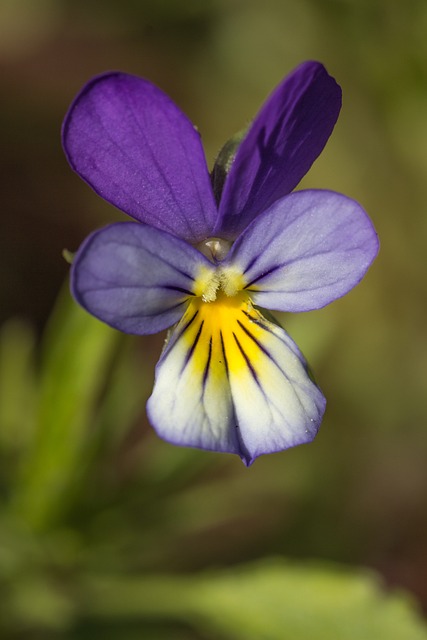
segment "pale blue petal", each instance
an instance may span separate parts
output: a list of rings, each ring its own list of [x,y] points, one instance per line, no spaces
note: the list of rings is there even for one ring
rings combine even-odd
[[[72,268],[72,291],[77,301],[90,313],[112,326],[126,333],[149,334],[158,332],[176,323],[185,311],[188,300],[194,296],[193,289],[196,278],[202,268],[207,272],[213,271],[213,265],[198,251],[183,241],[167,233],[144,224],[130,222],[113,224],[90,235],[82,245],[75,257]]]
[[[328,191],[308,190],[293,193],[278,201],[248,227],[236,241],[226,259],[225,264],[231,264],[243,273],[246,284],[245,288],[256,305],[269,309],[294,312],[306,311],[322,307],[345,294],[362,279],[378,252],[378,238],[369,217],[357,202],[340,194]]]

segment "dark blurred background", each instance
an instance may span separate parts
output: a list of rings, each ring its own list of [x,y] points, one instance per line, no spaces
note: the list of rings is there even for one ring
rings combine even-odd
[[[34,507],[34,494],[47,496],[44,480],[35,480],[31,449],[14,445],[23,438],[16,420],[5,441],[2,477],[6,529],[25,528],[25,548],[55,538],[56,557],[27,563],[51,567],[109,566],[126,574],[141,571],[196,571],[274,556],[302,559],[315,558],[379,570],[387,585],[407,588],[427,612],[427,463],[426,385],[427,371],[426,274],[427,184],[427,4],[422,0],[179,0],[2,0],[0,7],[1,138],[0,165],[0,319],[4,326],[3,349],[12,339],[34,353],[35,379],[43,363],[39,344],[69,267],[60,254],[64,248],[75,250],[89,231],[124,216],[96,196],[68,167],[60,146],[60,122],[77,91],[92,75],[115,68],[149,78],[173,98],[200,129],[210,166],[224,141],[247,124],[269,92],[293,68],[306,59],[321,60],[343,88],[343,111],[327,148],[298,188],[315,187],[337,190],[358,200],[369,212],[381,239],[381,253],[365,280],[345,298],[320,311],[280,318],[309,360],[329,404],[320,434],[313,445],[259,459],[249,471],[235,458],[208,453],[182,451],[158,440],[145,422],[144,403],[150,391],[154,365],[164,337],[123,340],[108,361],[109,370],[116,371],[117,361],[124,357],[130,398],[125,425],[113,425],[108,447],[101,435],[90,460],[75,457],[70,465],[73,490],[65,494],[58,514],[46,516],[51,506]],[[66,629],[71,615],[67,609],[57,628]],[[156,635],[127,636],[123,626],[120,637],[161,637]],[[15,463],[26,482],[14,476]]]

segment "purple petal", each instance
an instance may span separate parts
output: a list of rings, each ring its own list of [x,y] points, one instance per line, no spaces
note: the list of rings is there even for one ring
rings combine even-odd
[[[72,168],[102,197],[139,221],[170,232],[189,241],[195,242],[203,239],[211,234],[217,214],[204,154],[199,135],[190,121],[164,93],[147,81],[132,75],[115,72],[96,77],[84,87],[71,106],[63,124],[63,146]]]
[[[188,299],[193,296],[192,287],[200,269],[213,269],[213,265],[200,253],[182,240],[160,230],[138,223],[115,223],[90,235],[79,249],[72,264],[72,292],[78,302],[93,315],[110,325],[126,333],[141,334],[150,334],[158,332],[177,322],[184,312]]]
[[[370,219],[358,203],[340,194],[328,191],[308,190],[293,193],[278,201],[266,212],[257,218],[236,241],[226,259],[244,273],[246,288],[255,304],[270,309],[295,312],[306,311],[320,308],[345,294],[361,280],[378,252],[378,239]]]
[[[292,191],[307,172],[324,147],[333,129],[341,107],[341,88],[319,62],[307,62],[301,65],[282,81],[260,110],[238,150],[225,184],[220,205],[220,218],[215,233],[223,237],[234,238],[259,214],[280,198]]]

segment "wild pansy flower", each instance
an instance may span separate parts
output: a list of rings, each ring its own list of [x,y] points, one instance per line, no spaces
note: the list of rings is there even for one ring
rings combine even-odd
[[[257,456],[311,441],[317,433],[325,408],[325,398],[310,376],[304,357],[286,332],[260,308],[294,313],[321,308],[346,293],[361,280],[378,251],[377,235],[366,213],[354,200],[327,190],[307,190],[291,193],[322,150],[335,125],[341,106],[341,89],[320,63],[307,61],[286,77],[264,104],[246,134],[223,166],[216,164],[211,182],[198,132],[184,114],[163,92],[146,80],[117,71],[93,78],[79,93],[68,112],[63,127],[63,145],[71,166],[97,193],[137,221],[114,223],[90,235],[77,252],[72,267],[72,291],[76,300],[93,315],[127,334],[151,334],[172,328],[156,369],[154,390],[147,404],[148,418],[160,436],[172,443],[238,454],[248,466]]]

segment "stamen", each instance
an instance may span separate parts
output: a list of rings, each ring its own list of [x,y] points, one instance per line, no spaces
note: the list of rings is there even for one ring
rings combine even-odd
[[[215,301],[220,293],[230,298],[235,297],[239,292],[243,290],[247,283],[240,269],[232,265],[224,265],[220,263],[215,266],[213,265],[209,267],[205,265],[201,266],[193,287],[192,292],[196,297],[201,297],[202,301],[206,303],[210,303]],[[225,251],[223,242],[230,246],[229,242],[214,238],[206,241],[203,245],[204,249],[208,248],[211,251]],[[202,250],[202,245],[199,245],[199,249]]]
[[[211,278],[205,285],[204,290],[202,296],[202,300],[205,302],[211,302],[215,301],[217,296],[217,292],[220,286],[220,274],[215,273]]]
[[[225,268],[219,266],[216,271],[207,278],[203,276],[196,280],[196,285],[194,289],[195,296],[201,296],[202,300],[207,303],[215,301],[219,293],[222,292],[228,297],[235,297],[239,292],[243,290],[245,283],[243,276],[239,270],[229,266]]]
[[[241,290],[242,290],[245,284],[241,271],[233,267],[230,266],[225,269],[220,267],[220,278],[221,288],[224,292],[226,296],[231,297],[235,296]]]

